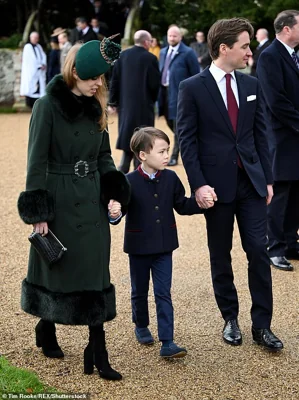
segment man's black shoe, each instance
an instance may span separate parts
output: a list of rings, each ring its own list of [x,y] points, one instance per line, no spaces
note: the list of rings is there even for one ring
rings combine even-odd
[[[226,322],[224,327],[222,337],[223,335],[223,340],[228,344],[237,346],[242,344],[242,336],[237,320],[230,320]]]
[[[178,162],[177,160],[173,158],[174,159],[172,159],[168,162],[168,166],[175,166],[179,163]]]
[[[295,249],[287,249],[285,253],[285,257],[292,260],[299,260],[299,250]]]
[[[293,271],[293,265],[283,256],[278,256],[276,257],[270,257],[270,261],[273,266],[281,270],[288,271]]]
[[[262,346],[266,349],[270,351],[275,352],[279,351],[283,349],[283,344],[280,339],[277,338],[270,329],[265,328],[261,329],[257,329],[253,327],[252,328],[252,333],[253,339],[257,344]]]

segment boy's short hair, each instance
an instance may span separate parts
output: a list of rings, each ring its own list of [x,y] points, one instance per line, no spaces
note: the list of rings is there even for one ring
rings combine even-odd
[[[162,131],[156,128],[152,127],[142,127],[140,128],[136,128],[130,142],[130,147],[132,152],[134,153],[135,157],[139,159],[139,155],[140,151],[144,151],[148,154],[153,147],[156,139],[162,139],[170,145],[170,141],[168,136]]]

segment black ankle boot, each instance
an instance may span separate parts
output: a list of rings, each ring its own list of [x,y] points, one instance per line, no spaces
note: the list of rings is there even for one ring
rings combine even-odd
[[[42,347],[43,354],[47,357],[52,358],[61,358],[65,356],[58,344],[55,331],[56,331],[54,323],[41,319],[36,326],[35,330],[36,334],[36,347]]]
[[[105,338],[105,333],[102,326],[98,327],[89,327],[90,331],[89,342],[87,346],[84,351],[84,374],[92,374],[94,369],[94,365],[95,365],[101,377],[108,380],[122,380],[122,375],[113,369],[110,365],[108,358],[108,354],[106,349]]]

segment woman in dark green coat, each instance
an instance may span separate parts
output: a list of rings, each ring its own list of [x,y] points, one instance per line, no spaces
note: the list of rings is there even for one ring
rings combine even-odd
[[[34,106],[29,129],[28,160],[26,190],[19,195],[18,206],[20,215],[24,222],[33,225],[35,231],[46,235],[49,227],[68,250],[50,270],[33,247],[30,249],[28,273],[22,284],[21,304],[24,311],[41,318],[36,327],[36,343],[47,357],[57,358],[65,356],[57,342],[55,331],[55,323],[74,325],[89,325],[89,342],[84,352],[84,372],[90,374],[96,366],[101,376],[108,379],[121,379],[121,375],[110,367],[106,350],[103,323],[116,317],[115,290],[110,281],[109,265],[110,255],[110,233],[108,213],[109,200],[115,200],[124,205],[128,203],[130,190],[126,177],[116,169],[111,154],[106,116],[106,105],[107,91],[103,75],[120,53],[120,47],[108,38],[101,41],[91,41],[83,45],[76,45],[69,51],[64,66],[63,74],[55,77],[48,85],[46,95],[38,100]]]

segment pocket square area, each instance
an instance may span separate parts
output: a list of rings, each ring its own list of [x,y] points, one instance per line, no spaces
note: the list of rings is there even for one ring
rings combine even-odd
[[[251,96],[247,96],[247,101],[251,101],[256,100],[256,95],[249,95]]]

